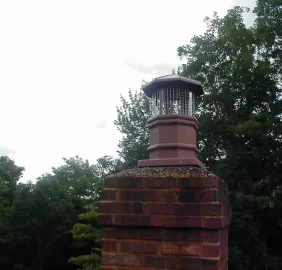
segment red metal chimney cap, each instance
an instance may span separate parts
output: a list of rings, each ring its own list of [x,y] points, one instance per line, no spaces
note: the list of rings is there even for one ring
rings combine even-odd
[[[159,77],[156,78],[151,82],[145,85],[142,89],[146,95],[146,96],[151,97],[154,92],[158,89],[163,88],[188,88],[193,91],[195,92],[196,96],[201,95],[203,94],[203,90],[201,82],[196,80],[177,75],[167,75]]]

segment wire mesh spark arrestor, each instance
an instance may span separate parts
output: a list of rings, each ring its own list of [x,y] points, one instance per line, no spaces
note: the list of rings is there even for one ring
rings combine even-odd
[[[152,117],[148,121],[148,126],[150,134],[149,160],[140,160],[137,167],[172,166],[190,165],[204,167],[201,161],[197,159],[198,152],[196,135],[198,128],[198,123],[195,117],[195,112],[197,108],[197,100],[199,96],[203,94],[203,90],[201,82],[177,75],[169,75],[156,78],[151,82],[144,86],[143,90],[145,94],[150,100],[150,108]]]

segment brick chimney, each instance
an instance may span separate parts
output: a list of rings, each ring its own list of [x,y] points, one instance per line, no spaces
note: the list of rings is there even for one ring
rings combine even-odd
[[[103,228],[102,253],[102,270],[117,270],[142,269],[146,270],[165,269],[212,270],[228,270],[228,227],[230,223],[230,215],[226,182],[209,172],[197,158],[196,136],[197,122],[194,116],[196,99],[203,91],[200,83],[183,77],[173,75],[157,78],[142,89],[152,102],[152,112],[153,116],[149,121],[150,136],[151,144],[148,150],[150,154],[150,160],[139,161],[138,168],[124,171],[106,178],[103,199],[99,206],[99,221]]]

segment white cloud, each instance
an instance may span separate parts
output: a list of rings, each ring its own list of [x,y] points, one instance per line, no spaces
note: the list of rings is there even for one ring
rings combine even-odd
[[[11,148],[5,146],[1,146],[0,144],[0,155],[7,156],[14,154],[18,153],[17,152],[17,151]]]
[[[156,72],[160,74],[171,74],[173,68],[177,68],[178,66],[178,64],[168,63],[162,62],[164,63],[147,64],[143,64],[145,63],[135,61],[131,59],[125,59],[124,62],[125,65],[131,68],[135,71],[147,74],[152,74],[152,72]]]
[[[116,117],[116,107],[119,103],[120,94],[126,94],[129,88],[139,89],[143,79],[149,80],[156,76],[170,72],[173,67],[179,63],[176,50],[179,45],[187,44],[193,35],[203,32],[205,28],[203,18],[216,10],[222,16],[231,5],[231,0],[200,0],[196,1],[178,0],[147,0],[139,1],[121,0],[95,1],[91,0],[79,1],[70,0],[26,1],[0,1],[0,104],[1,126],[5,126],[5,132],[0,132],[0,140],[3,146],[17,149],[17,153],[9,153],[19,165],[26,167],[25,180],[32,179],[50,170],[51,166],[56,166],[62,163],[61,158],[79,155],[93,162],[103,154],[115,154],[120,136],[113,123]]]

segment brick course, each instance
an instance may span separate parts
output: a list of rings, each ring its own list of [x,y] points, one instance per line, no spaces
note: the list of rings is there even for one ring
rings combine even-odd
[[[228,269],[228,228],[230,221],[230,211],[226,184],[221,180],[203,169],[195,169],[191,168],[184,172],[179,173],[173,169],[167,169],[165,175],[153,168],[145,170],[140,169],[111,176],[105,180],[105,189],[103,195],[103,200],[99,206],[99,222],[103,227],[102,256],[102,270],[118,270],[139,269],[150,270],[161,269],[224,270]]]

